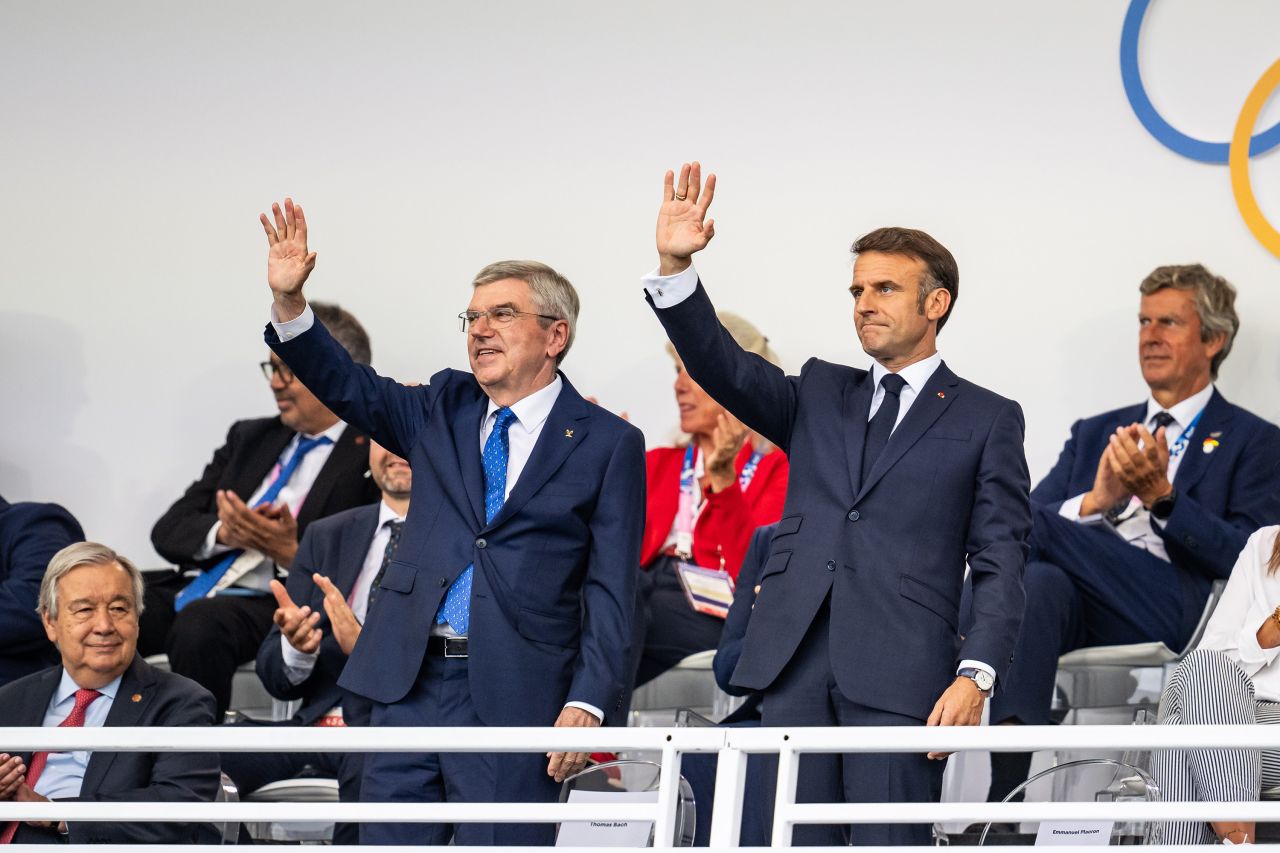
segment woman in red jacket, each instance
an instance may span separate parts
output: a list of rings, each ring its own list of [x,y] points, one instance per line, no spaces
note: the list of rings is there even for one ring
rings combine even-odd
[[[696,611],[685,595],[676,568],[682,562],[709,569],[723,569],[730,578],[736,578],[755,528],[780,520],[789,473],[786,457],[731,416],[688,376],[673,348],[667,344],[676,366],[675,392],[681,431],[690,437],[686,445],[648,450],[646,520],[641,556],[637,619],[643,619],[644,643],[635,684],[643,684],[691,654],[717,647],[724,617]],[[740,346],[776,364],[778,360],[764,336],[748,321],[727,312],[718,314],[721,321]]]

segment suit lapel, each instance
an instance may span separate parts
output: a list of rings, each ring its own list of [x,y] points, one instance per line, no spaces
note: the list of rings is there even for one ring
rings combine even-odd
[[[307,493],[298,520],[299,527],[303,527],[323,514],[327,500],[339,481],[341,475],[345,470],[357,468],[362,465],[367,468],[368,439],[352,426],[348,425],[333,448]]]
[[[249,452],[249,456],[246,464],[238,468],[238,478],[232,485],[232,489],[246,502],[271,472],[285,448],[296,434],[277,419],[269,431]]]
[[[1182,458],[1174,479],[1175,486],[1183,493],[1188,492],[1203,476],[1213,462],[1214,454],[1203,452],[1203,440],[1214,437],[1220,441],[1229,436],[1230,423],[1233,418],[1232,407],[1215,389],[1182,453]]]
[[[122,678],[112,705],[104,722],[104,727],[122,727],[137,726],[153,700],[155,692],[152,688],[155,682],[154,670],[140,657],[136,656]],[[119,752],[94,751],[90,756],[82,784],[82,791],[91,791],[99,788]]]
[[[477,529],[483,525],[485,520],[484,499],[484,482],[479,439],[482,421],[487,409],[488,397],[481,392],[477,382],[476,389],[476,398],[460,405],[457,417],[453,418],[450,424],[455,451],[455,457],[458,461],[462,483],[476,520]]]
[[[955,388],[958,384],[958,379],[943,362],[938,367],[922,389],[917,394],[906,415],[892,433],[887,444],[870,471],[864,477],[861,490],[857,494],[857,500],[861,499],[908,450],[917,442],[952,403],[957,395]]]
[[[30,727],[41,727],[52,698],[61,680],[63,669],[60,664],[41,673],[35,689],[28,691],[19,700],[20,704],[14,715],[5,714],[6,724]],[[29,764],[32,752],[21,753],[24,763]]]
[[[519,511],[525,504],[560,467],[572,451],[584,441],[589,431],[590,411],[585,401],[562,375],[563,387],[544,425],[530,457],[502,508],[492,521],[486,525],[486,529],[494,527]]]
[[[345,596],[349,597],[362,568],[371,542],[376,533],[381,503],[362,508],[361,513],[344,539],[339,553],[338,576],[332,580]]]
[[[847,462],[846,466],[850,476],[851,493],[857,496],[862,476],[861,466],[868,423],[868,415],[874,391],[872,372],[867,370],[859,380],[847,382],[844,390],[842,415],[845,428],[845,448]]]

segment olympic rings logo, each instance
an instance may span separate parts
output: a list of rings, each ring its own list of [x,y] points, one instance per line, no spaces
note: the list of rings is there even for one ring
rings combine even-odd
[[[1234,197],[1244,221],[1257,240],[1274,255],[1280,258],[1280,232],[1269,223],[1256,201],[1249,175],[1249,157],[1262,154],[1280,145],[1280,123],[1255,136],[1253,132],[1262,109],[1273,92],[1280,88],[1280,59],[1271,65],[1250,91],[1239,114],[1230,142],[1208,142],[1194,138],[1174,128],[1157,112],[1143,86],[1138,61],[1138,45],[1140,29],[1151,0],[1132,0],[1123,23],[1120,52],[1121,72],[1126,95],[1137,117],[1156,140],[1177,154],[1202,162],[1228,165]]]

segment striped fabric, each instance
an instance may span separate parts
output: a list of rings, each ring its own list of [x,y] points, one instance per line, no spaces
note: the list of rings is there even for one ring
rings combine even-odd
[[[1253,683],[1234,661],[1218,650],[1199,649],[1190,653],[1176,668],[1162,697],[1158,723],[1171,725],[1280,724],[1280,703],[1255,700]],[[1152,774],[1165,801],[1257,801],[1261,789],[1280,785],[1280,751],[1262,751],[1255,749],[1177,749],[1156,751],[1152,757]],[[1219,841],[1207,822],[1165,822],[1161,839],[1163,844],[1215,844]]]

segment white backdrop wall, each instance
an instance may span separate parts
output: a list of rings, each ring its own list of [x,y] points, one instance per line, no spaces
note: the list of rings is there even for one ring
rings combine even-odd
[[[1136,357],[1136,284],[1156,264],[1200,260],[1238,285],[1244,326],[1219,384],[1230,399],[1279,420],[1280,263],[1253,240],[1235,210],[1226,167],[1193,163],[1161,147],[1136,121],[1122,91],[1117,50],[1127,0],[942,2],[573,2],[377,3],[2,2],[0,29],[0,492],[10,500],[61,501],[83,521],[86,531],[151,565],[150,525],[199,472],[233,420],[275,411],[258,369],[268,302],[258,212],[288,193],[306,204],[319,261],[308,292],[349,306],[370,329],[378,369],[407,381],[467,362],[454,315],[466,306],[471,274],[493,259],[528,256],[549,262],[575,281],[584,299],[580,336],[564,367],[578,388],[631,415],[653,445],[673,437],[672,370],[637,281],[653,265],[652,230],[662,171],[696,156],[718,173],[717,238],[698,264],[716,302],[760,324],[792,371],[811,355],[865,366],[851,326],[848,243],[881,223],[924,227],[952,248],[961,266],[961,299],[940,345],[955,370],[1024,404],[1032,478],[1048,470],[1074,418],[1144,398]],[[1172,123],[1195,136],[1226,141],[1248,90],[1280,53],[1280,5],[1268,0],[1155,0],[1143,34],[1142,64],[1153,100]],[[1254,186],[1271,221],[1280,223],[1280,154],[1253,161]],[[1274,97],[1259,126],[1280,118]]]

